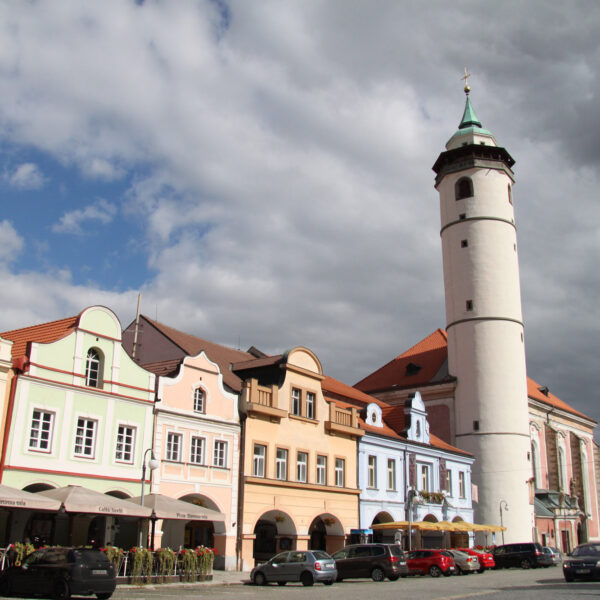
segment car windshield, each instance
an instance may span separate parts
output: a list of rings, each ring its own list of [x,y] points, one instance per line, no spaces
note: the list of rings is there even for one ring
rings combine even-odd
[[[591,545],[579,546],[573,551],[572,556],[600,556],[600,545],[596,544]]]

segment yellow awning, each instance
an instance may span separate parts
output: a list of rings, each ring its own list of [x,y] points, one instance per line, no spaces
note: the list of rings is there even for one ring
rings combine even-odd
[[[456,532],[461,531],[465,532],[470,531],[485,531],[496,532],[505,531],[507,528],[496,525],[474,524],[463,521],[448,522],[448,521],[435,522],[425,521],[416,521],[412,523],[412,529],[426,531],[443,531]],[[399,521],[395,522],[390,522],[375,524],[371,526],[372,529],[377,530],[402,529],[407,530],[409,527],[409,521]]]

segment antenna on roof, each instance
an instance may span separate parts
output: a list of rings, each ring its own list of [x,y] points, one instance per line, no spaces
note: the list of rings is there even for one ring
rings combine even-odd
[[[138,295],[138,298],[136,314],[135,328],[133,345],[132,350],[132,357],[135,361],[139,327],[140,312],[141,304],[141,296],[142,298],[141,291]]]

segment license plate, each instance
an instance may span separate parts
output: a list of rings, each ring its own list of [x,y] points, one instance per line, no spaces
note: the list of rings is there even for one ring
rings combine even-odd
[[[92,575],[107,575],[107,570],[101,569],[96,569],[92,570]]]
[[[576,573],[579,574],[588,574],[590,573],[590,569],[576,569]]]

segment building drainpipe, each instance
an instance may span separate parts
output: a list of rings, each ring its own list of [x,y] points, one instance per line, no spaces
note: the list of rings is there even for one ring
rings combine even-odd
[[[5,468],[6,457],[14,407],[17,385],[20,373],[24,371],[28,365],[28,357],[24,357],[13,361],[13,367],[14,375],[11,381],[11,387],[4,431],[2,443],[2,450],[0,458],[0,482],[2,482]]]
[[[240,414],[240,449],[239,456],[238,479],[238,494],[237,517],[236,546],[236,560],[237,570],[241,571],[243,566],[242,551],[243,516],[244,488],[245,440],[245,434],[247,414]]]

